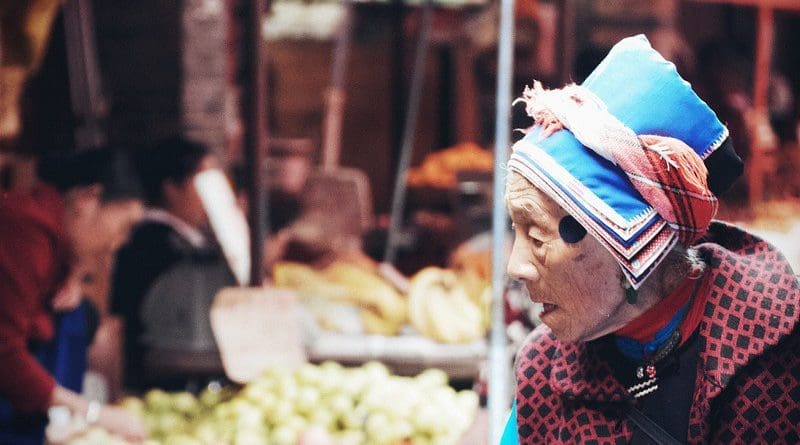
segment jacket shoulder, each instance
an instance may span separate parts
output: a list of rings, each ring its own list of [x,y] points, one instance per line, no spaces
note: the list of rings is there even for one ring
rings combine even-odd
[[[800,443],[800,378],[797,371],[800,367],[800,330],[796,329],[793,335],[784,338],[780,343],[766,351],[739,370],[726,389],[727,396],[721,397],[712,429],[713,442],[728,443],[764,442],[779,443]]]
[[[550,366],[550,362],[554,356],[557,349],[557,340],[548,326],[541,324],[528,335],[519,351],[517,353],[515,361],[515,368],[518,374],[531,372],[526,370],[531,367],[535,370],[541,371]]]

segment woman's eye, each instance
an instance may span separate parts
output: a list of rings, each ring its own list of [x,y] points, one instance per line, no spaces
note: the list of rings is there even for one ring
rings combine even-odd
[[[532,231],[528,231],[527,235],[535,247],[539,248],[543,245],[545,241],[541,239],[540,234],[536,231],[530,230]]]

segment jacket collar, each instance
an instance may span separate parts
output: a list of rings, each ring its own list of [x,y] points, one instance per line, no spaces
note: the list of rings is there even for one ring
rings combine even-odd
[[[628,392],[613,374],[611,367],[602,358],[605,348],[612,347],[605,338],[588,343],[576,344],[566,344],[556,341],[558,346],[552,356],[552,369],[550,375],[550,386],[564,398],[603,402],[618,402],[632,399]]]
[[[202,248],[207,247],[208,241],[205,235],[199,230],[189,224],[182,219],[163,209],[157,208],[150,208],[145,211],[143,218],[143,222],[157,222],[168,226],[172,228],[194,248]]]

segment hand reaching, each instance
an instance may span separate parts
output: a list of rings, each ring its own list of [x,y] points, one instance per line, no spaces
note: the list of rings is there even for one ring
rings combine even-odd
[[[107,430],[111,433],[131,442],[136,443],[143,441],[147,437],[147,433],[141,419],[137,416],[122,408],[108,405],[104,405],[100,410],[99,416],[97,420],[97,425]]]

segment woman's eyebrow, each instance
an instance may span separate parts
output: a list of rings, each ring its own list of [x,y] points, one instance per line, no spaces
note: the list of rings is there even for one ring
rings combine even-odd
[[[542,209],[542,207],[529,200],[522,204],[516,203],[509,203],[508,207],[512,221],[520,223],[539,226],[543,226],[546,221],[549,217],[549,214]]]

